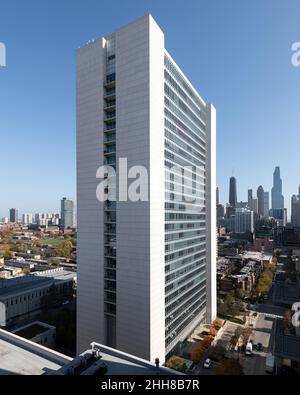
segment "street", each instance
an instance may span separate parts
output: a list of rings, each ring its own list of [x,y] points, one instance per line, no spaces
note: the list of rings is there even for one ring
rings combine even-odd
[[[253,329],[254,329],[251,339],[256,346],[258,343],[262,343],[263,347],[263,351],[259,352],[254,347],[252,356],[247,356],[243,353],[240,354],[240,361],[243,367],[245,375],[263,375],[267,374],[265,371],[265,365],[266,355],[269,351],[270,344],[270,340],[274,319],[275,318],[267,317],[262,313],[258,313],[258,315]]]
[[[272,351],[272,340],[271,338],[274,321],[276,317],[282,317],[284,313],[284,308],[273,304],[272,299],[272,294],[273,290],[271,290],[268,299],[262,303],[255,306],[255,309],[258,314],[254,319],[252,311],[250,321],[253,325],[253,333],[251,337],[253,344],[262,343],[263,347],[263,351],[259,352],[254,347],[253,354],[251,357],[244,355],[240,355],[240,361],[243,367],[245,375],[266,375],[265,367],[266,355]]]

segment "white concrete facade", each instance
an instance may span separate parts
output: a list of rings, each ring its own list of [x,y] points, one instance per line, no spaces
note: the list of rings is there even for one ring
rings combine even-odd
[[[143,166],[149,170],[149,188],[150,200],[146,202],[117,202],[117,296],[116,339],[117,347],[126,352],[136,351],[139,355],[151,360],[164,357],[164,268],[161,263],[164,259],[164,135],[156,132],[163,129],[163,85],[164,39],[163,34],[152,18],[143,18],[116,32],[116,86],[117,120],[117,158],[127,158],[129,169],[134,166]]]
[[[166,297],[172,297],[172,305],[178,298],[174,292],[184,296],[184,287],[191,292],[188,281],[195,279],[194,290],[198,292],[197,284],[200,280],[199,268],[194,260],[187,269],[189,277],[170,269],[170,276],[174,275],[174,280],[167,282],[165,268],[166,251],[174,251],[188,256],[187,247],[179,247],[180,242],[166,244],[165,173],[165,65],[166,53],[163,33],[151,16],[146,16],[108,36],[78,49],[77,70],[77,173],[78,189],[77,193],[78,209],[78,305],[77,353],[84,351],[93,340],[152,361],[157,357],[162,361],[174,345],[185,338],[201,320],[212,320],[216,313],[216,215],[215,211],[216,191],[216,117],[214,107],[205,104],[185,77],[185,84],[196,98],[189,100],[196,110],[188,111],[195,118],[199,106],[203,107],[208,120],[203,131],[206,136],[203,146],[209,153],[203,163],[207,195],[198,216],[203,216],[203,228],[197,233],[202,235],[206,226],[206,238],[203,242],[204,256],[201,266],[201,282],[204,286],[197,310],[180,321],[186,310],[176,312],[178,332],[174,340],[166,342],[166,337],[170,334],[166,328],[167,317],[166,312]],[[109,105],[116,109],[109,114],[115,113],[115,124],[111,122],[109,137],[116,152],[115,159],[127,158],[128,170],[134,166],[144,166],[148,171],[149,200],[137,202],[117,200],[115,210],[110,217],[113,224],[107,223],[106,205],[96,200],[96,189],[99,182],[96,178],[96,170],[108,160],[105,155],[107,132],[103,109]],[[115,79],[110,86],[115,86],[115,91],[107,89],[107,70],[110,59],[115,59]],[[111,265],[110,276],[116,290],[108,290],[107,273],[108,258]],[[115,293],[115,302],[107,302],[107,296]],[[188,246],[197,242],[186,235]],[[169,225],[181,226],[181,222],[170,220]],[[110,244],[109,250],[113,256],[107,258],[107,239]],[[185,142],[181,141],[174,147],[178,150]],[[183,229],[189,229],[189,220],[185,221]],[[108,92],[112,92],[111,102],[107,101]],[[205,286],[207,302],[204,307]],[[109,236],[110,228],[116,236]],[[196,126],[188,119],[192,127]],[[186,326],[184,319],[188,319]]]
[[[96,190],[98,181],[96,177],[96,170],[103,162],[103,78],[104,38],[93,43],[78,49],[77,64],[77,213],[78,229],[77,238],[78,242],[77,249],[77,273],[79,278],[77,292],[77,319],[78,349],[82,351],[87,349],[92,339],[105,343],[104,318],[104,294],[103,263],[104,245],[103,225],[104,215],[100,205],[96,198]]]
[[[217,231],[215,226],[216,222],[216,211],[215,207],[216,197],[216,169],[217,157],[216,132],[217,128],[216,121],[216,111],[213,105],[209,104],[207,106],[207,120],[208,118],[206,138],[207,136],[207,146],[206,183],[206,213],[207,215],[206,220],[207,236],[206,253],[207,275],[207,313],[206,320],[210,323],[216,318],[217,312],[217,283],[216,285],[217,278],[216,274],[217,246]]]

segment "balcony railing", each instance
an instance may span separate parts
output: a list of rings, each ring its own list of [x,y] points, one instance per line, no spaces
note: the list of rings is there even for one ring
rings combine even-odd
[[[116,129],[116,123],[114,122],[113,122],[106,124],[105,132],[106,131],[108,131]]]
[[[116,101],[115,99],[113,100],[106,100],[105,106],[104,109],[108,111],[112,111],[115,107],[116,105]]]
[[[110,165],[115,165],[116,163],[116,158],[114,157],[106,157],[105,162],[105,164]]]
[[[116,225],[114,224],[106,224],[105,226],[104,233],[111,234],[116,234]]]
[[[114,145],[108,145],[110,146],[106,146],[104,150],[104,154],[115,154],[116,152],[116,146]]]
[[[109,247],[105,247],[105,256],[112,257],[116,257],[116,248]]]
[[[105,312],[106,314],[110,314],[115,315],[116,313],[116,305],[113,304],[105,303]]]
[[[104,267],[107,268],[116,269],[116,259],[112,258],[105,258]]]
[[[112,112],[107,112],[104,119],[106,121],[111,121],[116,118],[116,111],[110,111]]]
[[[116,140],[116,135],[114,132],[113,134],[109,134],[105,135],[104,139],[104,143],[115,142]]]
[[[112,73],[106,76],[106,84],[111,84],[109,83],[115,82],[116,78],[116,73]]]
[[[105,280],[104,283],[104,288],[111,291],[115,291],[116,289],[116,282],[114,281],[109,280]]]
[[[107,97],[111,98],[109,97],[114,97],[116,93],[116,90],[114,89],[106,89],[106,91],[104,95],[104,98],[109,98]]]
[[[116,303],[116,294],[114,293],[110,293],[112,292],[105,291],[104,301],[106,302],[115,303]]]
[[[106,201],[105,208],[105,210],[116,210],[116,208],[117,206],[115,201]]]

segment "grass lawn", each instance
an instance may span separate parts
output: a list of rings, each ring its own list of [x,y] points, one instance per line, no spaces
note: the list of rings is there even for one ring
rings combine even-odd
[[[55,238],[43,238],[39,240],[39,243],[43,245],[50,245],[57,246],[62,243],[62,242],[67,240],[71,240],[71,238],[70,237],[66,238],[62,237],[57,237]]]

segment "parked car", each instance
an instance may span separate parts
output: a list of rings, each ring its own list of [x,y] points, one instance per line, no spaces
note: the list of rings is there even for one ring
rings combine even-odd
[[[252,355],[253,347],[253,343],[251,340],[247,343],[245,353],[246,356],[250,356]]]
[[[210,358],[207,358],[204,363],[203,367],[207,369],[208,369],[212,366],[211,365],[212,362]]]
[[[267,373],[272,373],[274,372],[275,358],[272,354],[268,354],[266,357],[266,362],[265,369]]]

